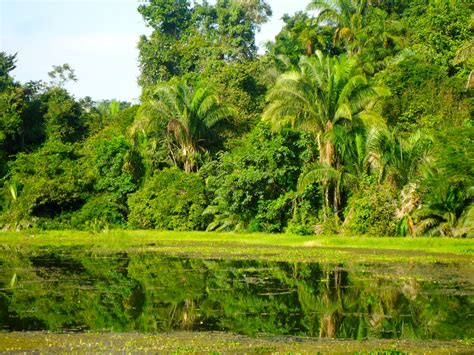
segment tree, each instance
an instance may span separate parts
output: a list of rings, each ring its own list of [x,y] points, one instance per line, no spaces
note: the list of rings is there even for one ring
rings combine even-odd
[[[0,177],[2,177],[6,171],[6,164],[9,159],[9,155],[16,152],[17,145],[15,141],[22,132],[23,128],[22,113],[25,107],[25,90],[19,84],[14,82],[13,78],[10,76],[10,72],[15,69],[16,55],[9,55],[5,52],[0,52]]]
[[[198,84],[196,87],[192,87],[183,82],[175,85],[169,84],[158,84],[148,100],[143,104],[142,119],[137,121],[134,126],[134,131],[141,130],[165,135],[169,146],[170,157],[174,164],[183,167],[187,173],[198,170],[199,155],[206,152],[211,143],[211,135],[213,127],[219,122],[230,117],[235,114],[233,107],[222,102],[214,90],[210,87]]]
[[[153,29],[153,33],[148,37],[142,35],[138,43],[139,55],[139,60],[141,72],[139,81],[142,86],[152,85],[159,81],[169,80],[173,76],[180,75],[190,68],[185,66],[183,57],[186,53],[182,51],[180,43],[188,32],[191,25],[192,12],[189,0],[153,0],[143,5],[139,6],[138,11],[143,17],[147,25]]]
[[[346,50],[349,57],[357,55],[360,63],[364,64],[364,71],[373,73],[375,65],[381,66],[381,61],[387,56],[393,54],[393,52],[402,41],[400,37],[396,35],[400,31],[401,25],[387,14],[386,9],[383,2],[367,0],[312,0],[308,6],[308,10],[315,10],[319,12],[316,18],[316,24],[320,26],[324,24],[333,31],[333,46],[342,45]]]
[[[9,55],[5,52],[1,51],[3,52],[0,52],[0,91],[3,91],[6,86],[10,83],[12,82],[12,80],[9,74],[12,71],[16,68],[15,64],[17,59],[16,58],[17,54]]]
[[[452,75],[457,72],[452,63],[457,51],[464,43],[472,38],[472,6],[471,2],[458,0],[446,1],[431,1],[415,0],[410,2],[410,6],[405,12],[402,20],[408,33],[407,34],[409,47],[432,63],[436,64]]]
[[[419,206],[419,185],[425,171],[432,162],[432,154],[433,138],[422,131],[418,131],[405,138],[394,130],[390,131],[387,127],[373,127],[367,133],[366,143],[367,151],[367,161],[378,184],[383,184],[387,185],[387,190],[395,189],[399,193],[398,204],[394,217],[399,221],[398,233],[405,235],[414,231],[414,225],[412,215],[413,211]]]
[[[340,54],[333,44],[332,34],[327,26],[314,26],[314,21],[306,12],[297,12],[292,16],[285,14],[282,19],[285,24],[281,31],[276,35],[274,43],[270,42],[267,45],[267,49],[270,55],[276,60],[282,55],[289,58],[290,62],[296,66],[301,55],[312,56],[318,48],[325,53]]]
[[[255,42],[255,34],[271,13],[270,6],[263,0],[218,0],[214,6],[205,1],[201,4],[195,3],[192,7],[187,0],[154,0],[149,3],[139,7],[139,11],[149,26],[153,28],[153,33],[148,37],[142,36],[138,45],[141,73],[139,81],[142,86],[151,86],[160,81],[166,81],[172,78],[195,73],[201,73],[219,63],[239,62],[256,59],[257,49]]]
[[[51,85],[54,86],[61,88],[64,87],[64,84],[69,81],[77,82],[77,78],[75,74],[73,69],[71,68],[69,64],[65,63],[65,64],[59,66],[53,65],[53,70],[49,72],[48,71],[48,75],[51,79]]]
[[[366,1],[362,0],[312,0],[307,7],[308,10],[314,10],[319,12],[316,18],[317,25],[324,24],[322,23],[335,27],[333,38],[335,44],[341,42],[345,44],[349,55],[355,54],[360,50],[356,44],[356,37],[358,32],[361,31],[364,25],[364,17],[366,9]]]
[[[466,89],[471,89],[474,85],[474,39],[470,39],[472,40],[467,41],[457,50],[456,55],[453,61],[453,65],[465,65],[466,69],[470,70],[466,84]]]
[[[81,163],[78,146],[68,143],[64,143],[58,140],[50,140],[35,152],[27,154],[23,153],[18,154],[15,161],[10,164],[9,179],[8,184],[15,186],[16,193],[13,197],[8,210],[2,217],[0,223],[12,227],[31,225],[42,220],[47,223],[56,218],[60,218],[63,213],[68,213],[79,209],[88,197],[90,182]],[[52,224],[53,228],[60,226]]]
[[[406,48],[396,56],[385,61],[385,69],[375,75],[375,80],[385,85],[390,91],[392,95],[381,102],[382,112],[383,117],[387,119],[389,126],[396,127],[398,134],[412,133],[420,129],[448,129],[454,126],[460,126],[471,118],[470,105],[470,94],[465,88],[465,78],[458,76],[450,77],[441,66],[431,63],[431,57],[419,54],[412,50]]]
[[[163,34],[179,38],[186,29],[191,19],[190,1],[186,0],[153,0],[149,1],[148,0],[146,5],[140,5],[138,8],[138,12],[142,15],[148,26],[149,26]]]
[[[54,87],[46,92],[46,112],[44,115],[47,138],[60,140],[64,142],[74,142],[83,138],[85,134],[85,123],[83,119],[81,106],[75,100],[65,89],[58,87]]]
[[[12,71],[16,68],[16,58],[17,54],[9,55],[5,52],[3,51],[1,52],[0,53],[0,77],[4,77],[10,74],[8,73]]]
[[[141,190],[129,196],[128,203],[130,211],[129,218],[129,225],[136,228],[171,230],[203,230],[206,224],[206,218],[202,216],[205,207],[207,203],[204,192],[205,188],[204,182],[194,173],[185,173],[175,168],[170,168],[155,173],[155,175],[148,179]]]
[[[257,48],[255,42],[255,33],[259,30],[260,26],[266,22],[271,14],[270,6],[263,0],[218,0],[216,5],[217,21],[217,29],[220,42],[225,45],[223,47],[227,59],[235,59],[239,61],[256,58]]]
[[[301,133],[288,129],[275,133],[266,125],[262,123],[257,126],[247,135],[233,142],[233,149],[220,155],[218,160],[206,164],[199,172],[205,176],[209,192],[213,196],[211,205],[207,208],[206,214],[214,216],[214,221],[209,225],[208,229],[226,230],[247,227],[254,231],[264,231],[271,232],[282,231],[287,225],[291,217],[295,190],[298,178],[305,161],[309,161],[312,157],[314,152],[314,146],[312,138],[309,134]]]
[[[80,209],[72,215],[71,224],[74,228],[81,229],[88,227],[94,228],[107,226],[124,227],[128,211],[127,202],[128,196],[137,190],[143,169],[140,157],[132,148],[129,142],[115,130],[115,132],[105,129],[91,137],[85,142],[81,150],[83,154],[82,163],[84,168],[82,174],[89,177],[91,184],[91,193],[86,202]]]
[[[413,213],[415,222],[414,235],[421,235],[426,234],[439,236],[460,237],[464,237],[467,235],[473,236],[473,208],[474,194],[473,187],[467,188],[460,182],[455,183],[448,178],[443,177],[431,179],[430,186],[431,190],[423,199],[423,203],[420,208]]]
[[[319,152],[319,163],[327,168],[332,168],[339,170],[341,163],[340,155],[336,150],[334,143],[334,128],[339,125],[356,125],[363,117],[363,112],[367,113],[379,97],[387,94],[386,90],[369,82],[355,62],[343,56],[339,58],[325,56],[318,50],[313,58],[302,57],[297,71],[289,72],[282,75],[275,86],[268,95],[269,104],[263,116],[263,120],[270,121],[275,128],[291,123],[293,127],[311,132],[317,141]],[[338,214],[340,197],[335,186],[332,186],[332,203],[330,203],[331,189],[328,179],[323,179],[325,215],[332,206],[336,215]]]
[[[473,127],[463,127],[461,128],[452,128],[438,133],[436,144],[432,150],[433,160],[419,184],[420,206],[413,214],[415,225],[414,234],[425,234],[449,236],[473,236],[473,228],[474,220],[473,215],[474,187],[474,147],[473,143],[474,131]]]
[[[401,137],[394,132],[380,127],[375,127],[370,129],[367,135],[367,159],[379,182],[385,180],[391,183],[396,187],[400,189],[421,176],[422,170],[431,160],[430,151],[432,147],[433,139],[428,135],[418,131],[406,138]]]

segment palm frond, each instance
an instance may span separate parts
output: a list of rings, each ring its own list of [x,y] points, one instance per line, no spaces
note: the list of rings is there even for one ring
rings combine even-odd
[[[214,88],[203,83],[192,86],[186,82],[180,82],[176,84],[160,83],[150,91],[139,112],[139,117],[132,126],[132,134],[140,131],[159,136],[167,135],[169,141],[170,155],[173,161],[178,162],[188,170],[196,170],[199,154],[205,151],[203,145],[210,136],[209,131],[219,122],[235,114],[235,109],[229,105],[221,102]]]
[[[320,183],[324,180],[330,180],[335,181],[339,180],[341,176],[341,172],[332,167],[328,165],[322,164],[315,164],[313,168],[309,171],[301,176],[298,182],[298,191],[301,192],[308,186],[315,183]]]

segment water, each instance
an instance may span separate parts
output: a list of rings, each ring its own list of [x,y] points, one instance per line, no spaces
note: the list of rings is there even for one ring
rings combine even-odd
[[[39,251],[2,251],[0,258],[0,329],[7,331],[32,331],[36,330],[67,331],[161,332],[178,330],[199,331],[226,331],[249,335],[259,334],[303,336],[346,339],[466,339],[474,337],[473,301],[474,285],[472,274],[465,272],[465,265],[443,264],[345,264],[292,263],[246,260],[240,261],[206,260],[169,257],[154,253],[95,254],[81,249],[44,249]]]

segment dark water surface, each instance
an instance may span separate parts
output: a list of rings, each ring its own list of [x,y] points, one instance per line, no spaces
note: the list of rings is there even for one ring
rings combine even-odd
[[[379,338],[384,339],[469,339],[474,337],[474,286],[472,275],[464,265],[446,264],[347,264],[291,263],[263,261],[231,261],[176,258],[153,253],[94,254],[83,250],[46,249],[32,252],[2,250],[0,257],[0,331],[31,331],[36,330],[69,331],[105,330],[119,332],[158,332],[180,330],[205,331],[229,331],[242,334],[292,335],[349,339]]]

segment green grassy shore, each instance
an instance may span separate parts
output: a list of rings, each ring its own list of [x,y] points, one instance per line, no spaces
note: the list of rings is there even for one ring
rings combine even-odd
[[[10,232],[0,233],[0,248],[5,250],[28,248],[81,248],[99,253],[106,253],[124,251],[151,252],[199,258],[246,259],[258,259],[297,262],[343,262],[347,261],[370,262],[419,262],[423,263],[444,262],[462,262],[468,265],[474,265],[474,241],[469,239],[427,238],[397,238],[330,236],[308,236],[256,234],[187,232],[130,231],[113,230],[97,233],[74,231],[53,231],[38,233],[24,232],[18,233]]]
[[[41,353],[112,353],[116,352],[127,353],[163,352],[176,354],[183,353],[257,353],[316,354],[320,353],[337,354],[354,354],[358,353],[387,354],[417,353],[424,354],[449,354],[458,353],[465,354],[472,353],[473,346],[466,342],[454,341],[420,341],[386,340],[348,341],[325,339],[314,339],[299,337],[262,337],[254,338],[233,334],[217,332],[177,332],[161,334],[141,334],[133,333],[121,334],[107,333],[59,334],[35,332],[31,333],[0,333],[0,352],[28,352],[33,351]]]

